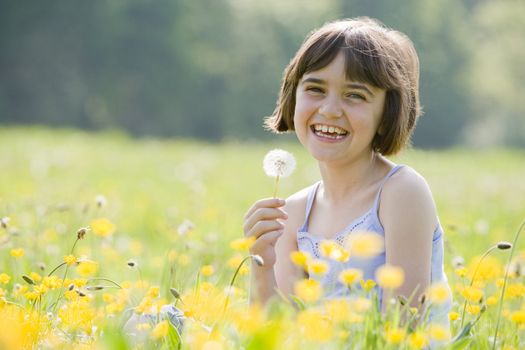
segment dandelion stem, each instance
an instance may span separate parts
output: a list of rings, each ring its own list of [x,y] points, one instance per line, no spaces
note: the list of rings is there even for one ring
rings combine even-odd
[[[276,198],[278,187],[280,176],[278,175],[277,174],[276,179],[275,186],[273,196],[273,198]]]
[[[522,230],[525,225],[525,221],[523,221],[520,226],[515,236],[510,253],[507,266],[505,270],[504,279],[503,285],[500,297],[498,309],[498,315],[495,330],[493,342],[492,346],[492,350],[496,349],[496,344],[498,333],[501,316],[502,309],[503,299],[505,292],[508,276],[508,272],[510,264],[511,263],[518,239]]]

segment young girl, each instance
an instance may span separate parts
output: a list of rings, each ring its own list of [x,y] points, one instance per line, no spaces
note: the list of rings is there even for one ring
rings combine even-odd
[[[322,180],[284,200],[276,198],[258,200],[247,212],[244,222],[244,235],[257,238],[250,252],[259,255],[266,261],[263,267],[253,264],[252,299],[265,303],[280,290],[285,295],[293,293],[294,282],[305,276],[291,261],[290,254],[297,250],[307,252],[313,257],[326,260],[331,268],[324,277],[309,276],[320,280],[327,298],[346,296],[349,289],[337,280],[339,271],[351,267],[361,268],[364,280],[375,279],[375,269],[385,264],[401,267],[405,274],[404,282],[394,295],[411,296],[415,290],[415,301],[434,282],[447,282],[443,267],[443,231],[437,218],[435,205],[429,188],[423,177],[410,167],[396,164],[386,158],[397,153],[408,144],[417,119],[421,113],[418,93],[419,63],[413,44],[407,36],[370,18],[358,18],[329,23],[309,35],[285,71],[276,109],[264,124],[273,132],[294,132],[301,143],[318,162]],[[334,240],[341,244],[350,235],[363,230],[378,233],[384,240],[384,252],[372,259],[363,260],[351,257],[346,263],[323,258],[319,250],[321,240]],[[431,321],[448,323],[449,302],[430,312]]]

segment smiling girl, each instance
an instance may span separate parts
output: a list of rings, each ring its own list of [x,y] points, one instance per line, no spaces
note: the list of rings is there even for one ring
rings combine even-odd
[[[325,290],[325,298],[346,297],[349,289],[338,280],[339,273],[348,268],[360,268],[364,280],[375,279],[377,269],[384,265],[401,267],[405,275],[404,282],[394,293],[408,297],[415,293],[415,301],[433,283],[448,283],[443,268],[443,231],[438,219],[431,192],[424,178],[408,166],[395,164],[385,157],[394,155],[408,145],[420,111],[418,84],[419,76],[419,61],[413,45],[407,36],[367,17],[329,23],[309,35],[286,69],[276,109],[265,125],[274,132],[294,132],[300,142],[318,163],[322,180],[285,199],[274,198],[258,200],[245,214],[244,235],[256,238],[250,253],[260,255],[265,261],[264,266],[253,265],[252,299],[265,303],[280,290],[284,295],[293,294],[294,283],[305,276],[291,261],[290,254],[295,251],[303,251],[318,259],[324,259],[330,268],[324,276],[310,275],[305,277],[318,279]],[[322,242],[328,240],[343,245],[346,239],[363,231],[376,233],[384,241],[384,252],[372,258],[362,259],[351,257],[344,263],[323,257],[319,249]],[[447,322],[451,301],[431,310],[430,318],[434,322]]]

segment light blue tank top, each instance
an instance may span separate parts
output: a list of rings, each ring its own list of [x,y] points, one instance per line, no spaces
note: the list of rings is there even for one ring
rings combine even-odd
[[[297,239],[298,249],[308,253],[313,257],[326,261],[329,265],[329,270],[324,276],[313,275],[309,277],[317,280],[321,283],[325,292],[325,298],[329,299],[349,296],[349,289],[338,280],[339,273],[343,270],[349,268],[357,268],[363,271],[363,280],[375,280],[375,273],[377,268],[385,264],[385,251],[372,258],[363,258],[351,257],[345,262],[339,262],[320,255],[320,243],[326,239],[317,234],[308,233],[308,223],[311,210],[320,182],[311,186],[308,194],[304,225],[297,231]],[[346,237],[353,232],[364,231],[374,232],[384,237],[384,229],[379,219],[379,206],[381,194],[384,184],[391,176],[401,169],[405,165],[398,165],[391,169],[381,183],[372,207],[365,213],[351,222],[348,226],[338,233],[331,239],[343,246]],[[440,281],[448,284],[446,275],[444,271],[443,252],[443,231],[439,222],[433,234],[431,265],[431,284]],[[449,325],[448,315],[453,301],[450,300],[440,305],[431,307],[429,315],[429,322]],[[380,288],[376,287],[381,302],[383,293]]]

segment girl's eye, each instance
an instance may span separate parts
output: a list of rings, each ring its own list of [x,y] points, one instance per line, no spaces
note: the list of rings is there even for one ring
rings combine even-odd
[[[366,100],[365,96],[361,95],[362,94],[353,93],[349,93],[345,95],[347,98],[361,100]]]
[[[306,91],[312,92],[315,93],[321,93],[325,92],[319,87],[312,86],[310,87],[306,87]]]

